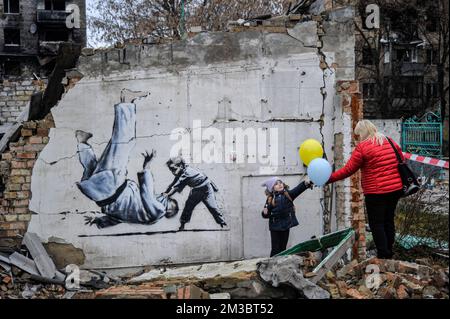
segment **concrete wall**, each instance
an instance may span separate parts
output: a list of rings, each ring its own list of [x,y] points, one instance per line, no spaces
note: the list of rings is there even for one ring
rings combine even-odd
[[[402,126],[401,128],[402,120],[400,119],[385,119],[381,120],[371,120],[377,127],[380,132],[390,137],[400,145],[401,145],[401,132]]]
[[[343,112],[336,88],[337,81],[354,80],[351,20],[344,28],[338,27],[328,39],[321,36],[321,22],[308,23],[309,33],[293,32],[294,36],[256,32],[200,34],[184,42],[155,46],[130,46],[122,50],[112,50],[82,57],[78,70],[86,76],[62,100],[52,112],[56,127],[50,130],[50,142],[40,155],[34,167],[32,177],[30,210],[34,212],[29,229],[46,241],[71,244],[83,250],[86,258],[83,266],[101,268],[139,266],[148,264],[205,262],[267,256],[270,249],[270,236],[266,222],[260,214],[265,198],[261,183],[270,176],[277,175],[294,187],[306,174],[298,156],[298,146],[308,137],[324,142],[327,159],[333,162],[335,137],[351,126],[351,120]],[[260,129],[273,133],[274,140],[259,142],[274,154],[269,164],[253,163],[250,157],[243,163],[232,162],[233,153],[226,154],[222,163],[208,163],[195,160],[195,149],[192,158],[183,153],[187,161],[194,161],[191,166],[206,174],[219,188],[216,198],[228,226],[222,229],[216,223],[203,204],[197,206],[185,231],[177,232],[181,212],[173,219],[163,218],[151,225],[141,225],[129,222],[102,229],[86,225],[86,218],[103,216],[95,203],[82,194],[76,185],[83,173],[77,152],[76,129],[94,134],[90,143],[99,158],[110,139],[114,120],[114,105],[120,102],[121,90],[126,94],[149,95],[136,100],[136,145],[131,152],[127,169],[127,179],[137,181],[137,173],[142,167],[142,151],[155,149],[157,154],[151,168],[155,181],[155,193],[162,193],[174,178],[165,164],[176,141],[170,138],[175,128],[185,129],[194,142],[201,138],[201,145],[206,146],[216,143],[225,149],[227,145],[208,135],[213,127],[224,135],[229,128]],[[327,201],[321,188],[303,194],[296,202],[300,226],[292,229],[289,246],[323,233],[323,216]],[[190,192],[188,188],[174,196],[182,209]],[[200,138],[194,126],[196,120],[201,120],[204,136]],[[332,211],[335,229],[337,212],[333,207],[326,208]],[[342,149],[350,151],[350,141]]]

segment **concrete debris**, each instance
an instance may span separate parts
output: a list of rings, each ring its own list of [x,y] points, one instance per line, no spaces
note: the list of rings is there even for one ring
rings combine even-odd
[[[297,294],[294,288],[278,289],[266,284],[259,276],[257,272],[258,263],[266,259],[253,259],[244,261],[215,263],[184,267],[161,269],[155,269],[129,280],[127,284],[138,284],[143,283],[156,285],[157,283],[166,289],[171,285],[193,285],[198,287],[211,294],[222,293],[228,293],[232,299],[239,298],[296,298]]]
[[[56,277],[56,271],[57,273],[56,267],[53,262],[48,255],[39,238],[36,234],[27,232],[24,237],[23,242],[28,249],[33,259],[40,274],[44,277],[52,279]]]
[[[449,299],[449,268],[438,265],[432,265],[431,261],[423,258],[418,259],[416,263],[396,260],[383,260],[373,257],[359,263],[355,260],[334,272],[335,276],[326,276],[319,283],[320,286],[329,291],[333,298],[338,299]]]
[[[25,271],[30,274],[35,275],[39,275],[39,271],[36,266],[33,260],[30,259],[16,252],[10,256],[10,263],[15,266]]]
[[[59,272],[55,267],[55,274],[45,277],[44,273],[50,273],[52,266],[38,240],[33,234],[27,234],[24,243],[31,248],[30,255],[44,261],[45,272],[38,268],[35,260],[28,258],[28,254],[15,252],[10,256],[0,255],[0,299],[249,299],[276,299],[280,298],[335,299],[448,299],[449,291],[449,267],[440,265],[427,258],[419,258],[414,262],[395,260],[381,260],[374,257],[360,262],[354,260],[346,264],[342,258],[327,269],[322,278],[317,282],[313,281],[317,274],[312,271],[332,254],[324,252],[303,252],[298,255],[291,255],[269,258],[178,267],[153,267],[147,272],[135,277],[121,278],[100,271],[90,270],[79,270],[79,276],[76,287],[65,286],[65,281],[57,276]]]
[[[2,267],[3,269],[4,270],[9,273],[11,270],[11,269],[10,265],[1,261],[0,262],[0,268],[1,266],[0,270],[0,272]]]
[[[84,297],[95,299],[186,299],[210,299],[209,293],[194,285],[185,285],[181,284],[177,285],[168,284],[163,282],[154,282],[138,285],[133,285],[117,286],[106,289],[100,290],[94,293],[87,293]],[[74,299],[82,298],[84,294],[80,293]],[[222,296],[222,299],[227,299]]]
[[[3,299],[61,299],[65,292],[64,286],[55,284],[44,284],[37,280],[33,279],[33,276],[12,265],[11,268],[11,272],[7,274],[0,272],[0,300]]]
[[[36,294],[42,287],[42,285],[30,285],[27,283],[26,283],[23,291],[22,292],[22,297],[25,299],[32,299]]]
[[[243,274],[248,274],[256,272],[258,262],[259,262],[265,259],[252,259],[243,261],[215,263],[192,266],[182,267],[177,268],[157,269],[152,270],[137,277],[131,279],[129,283],[140,283],[158,279],[185,278],[186,279],[191,278],[199,280],[205,280],[219,277],[223,277],[240,279]]]
[[[309,279],[304,278],[302,270],[303,262],[303,258],[295,255],[283,256],[266,260],[260,263],[258,269],[258,273],[264,281],[275,287],[280,287],[280,285],[290,285],[299,291],[301,295],[308,299],[329,299],[331,295],[327,291],[308,280]]]
[[[24,254],[17,252],[12,253],[10,256],[0,255],[0,266],[7,272],[0,272],[0,299],[28,299],[53,298],[58,299],[63,298],[74,297],[71,293],[67,295],[65,286],[66,275],[59,271],[45,249],[37,235],[33,233],[25,233],[23,243],[27,250]],[[80,270],[79,282],[80,286],[102,289],[109,287],[114,283],[120,282],[115,278],[111,279],[103,273],[95,271]],[[31,255],[32,259],[27,257]],[[79,286],[74,289],[80,289]]]

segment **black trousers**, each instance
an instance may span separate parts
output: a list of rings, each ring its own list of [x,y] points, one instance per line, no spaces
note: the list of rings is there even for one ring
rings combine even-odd
[[[290,230],[289,229],[285,231],[271,231],[271,243],[272,247],[270,257],[271,257],[285,250],[286,250],[287,245],[289,238],[289,234]]]
[[[197,205],[201,202],[203,202],[213,217],[217,224],[222,225],[226,224],[224,220],[223,215],[219,209],[215,197],[214,190],[211,184],[206,185],[208,186],[192,189],[186,202],[181,216],[180,221],[182,224],[189,223],[191,219],[193,211]]]
[[[402,194],[401,191],[384,194],[370,194],[365,196],[365,200],[369,224],[373,237],[374,242],[376,246],[378,258],[389,259],[393,257],[393,250],[392,250],[395,240],[395,226],[394,221],[396,206]]]

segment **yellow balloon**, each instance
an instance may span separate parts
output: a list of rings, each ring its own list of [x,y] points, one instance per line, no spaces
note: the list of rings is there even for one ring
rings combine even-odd
[[[322,146],[317,140],[313,139],[309,139],[302,143],[300,147],[299,154],[301,159],[306,166],[308,166],[311,161],[318,158],[322,158],[324,153]]]

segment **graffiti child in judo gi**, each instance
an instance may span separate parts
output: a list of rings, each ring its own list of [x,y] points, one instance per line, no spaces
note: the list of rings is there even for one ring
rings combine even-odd
[[[154,181],[148,166],[156,153],[144,154],[144,160],[143,171],[138,173],[139,186],[135,181],[127,179],[127,166],[130,154],[136,142],[136,105],[132,103],[120,103],[115,106],[115,118],[111,140],[98,161],[91,146],[87,143],[93,134],[81,131],[76,131],[76,137],[78,141],[78,151],[79,159],[84,169],[82,180],[77,185],[81,192],[90,199],[96,202],[106,216],[99,218],[86,217],[87,224],[91,225],[95,224],[100,228],[108,227],[124,222],[129,223],[150,224],[154,223],[164,216],[168,218],[175,216],[178,212],[178,205],[176,201],[163,195],[155,196],[154,191]]]
[[[176,178],[166,191],[168,198],[177,192],[182,192],[185,187],[187,186],[191,187],[191,191],[187,200],[180,219],[181,224],[179,230],[184,230],[185,224],[190,221],[193,211],[200,202],[203,202],[215,220],[222,228],[227,225],[224,220],[223,216],[218,207],[214,193],[218,191],[216,185],[205,175],[201,172],[185,164],[184,160],[180,157],[170,159],[167,163],[167,165],[172,173]]]

